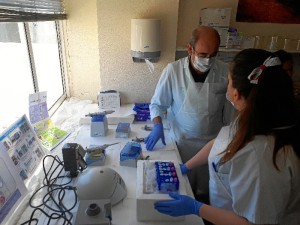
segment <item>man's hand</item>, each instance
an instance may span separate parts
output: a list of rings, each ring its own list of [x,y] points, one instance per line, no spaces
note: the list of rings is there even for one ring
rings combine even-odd
[[[166,145],[165,141],[164,132],[163,124],[161,123],[155,123],[153,128],[151,132],[148,137],[147,137],[145,141],[146,147],[146,149],[151,151],[152,150],[159,139],[162,139],[162,143],[165,145]]]

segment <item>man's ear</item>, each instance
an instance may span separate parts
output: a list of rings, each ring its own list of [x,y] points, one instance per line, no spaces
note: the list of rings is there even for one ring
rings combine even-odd
[[[192,55],[193,48],[191,44],[188,44],[188,54],[191,55]]]

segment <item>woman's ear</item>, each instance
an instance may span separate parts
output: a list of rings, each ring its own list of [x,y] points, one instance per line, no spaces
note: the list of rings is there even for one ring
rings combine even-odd
[[[233,102],[236,102],[240,100],[241,99],[241,95],[237,89],[235,87],[233,90],[233,100],[232,98]]]
[[[233,102],[235,106],[236,109],[239,110],[243,109],[245,106],[245,102],[246,104],[244,96],[236,89],[234,89],[233,92]]]

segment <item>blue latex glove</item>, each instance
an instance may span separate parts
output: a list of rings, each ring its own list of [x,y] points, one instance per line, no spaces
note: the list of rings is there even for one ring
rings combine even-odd
[[[176,217],[176,216],[180,216],[194,214],[198,216],[199,216],[199,210],[203,203],[199,202],[192,198],[188,196],[177,194],[179,193],[169,193],[169,196],[175,199],[176,200],[159,201],[154,203],[154,205],[155,209],[159,211],[161,213]]]
[[[145,141],[146,147],[146,149],[152,151],[154,147],[157,142],[160,138],[162,139],[162,143],[165,145],[166,145],[165,141],[164,132],[163,124],[161,123],[155,123],[151,132],[148,137],[147,137]]]
[[[182,174],[186,174],[191,171],[191,170],[187,168],[185,164],[180,164],[180,167]]]

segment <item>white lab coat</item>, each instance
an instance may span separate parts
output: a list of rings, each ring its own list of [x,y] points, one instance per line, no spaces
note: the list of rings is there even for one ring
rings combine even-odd
[[[181,157],[184,162],[191,158],[201,148],[210,140],[215,138],[221,128],[225,124],[229,124],[233,109],[226,99],[225,95],[227,90],[228,77],[228,65],[216,59],[204,83],[195,83],[189,68],[189,58],[186,57],[169,64],[164,70],[158,83],[150,104],[151,119],[160,116],[163,118],[163,114],[168,110],[168,119],[171,125],[171,133],[178,146]],[[232,111],[228,110],[229,113],[224,114],[224,110],[231,108]]]
[[[210,179],[209,183],[210,205],[229,210],[247,219],[254,224],[275,224],[300,225],[300,161],[290,147],[285,154],[282,149],[277,156],[277,164],[280,170],[278,172],[273,165],[272,158],[274,143],[274,138],[270,136],[259,135],[244,147],[229,161],[222,165],[218,163],[223,153],[232,137],[233,130],[228,126],[221,129],[212,148],[208,159]]]

